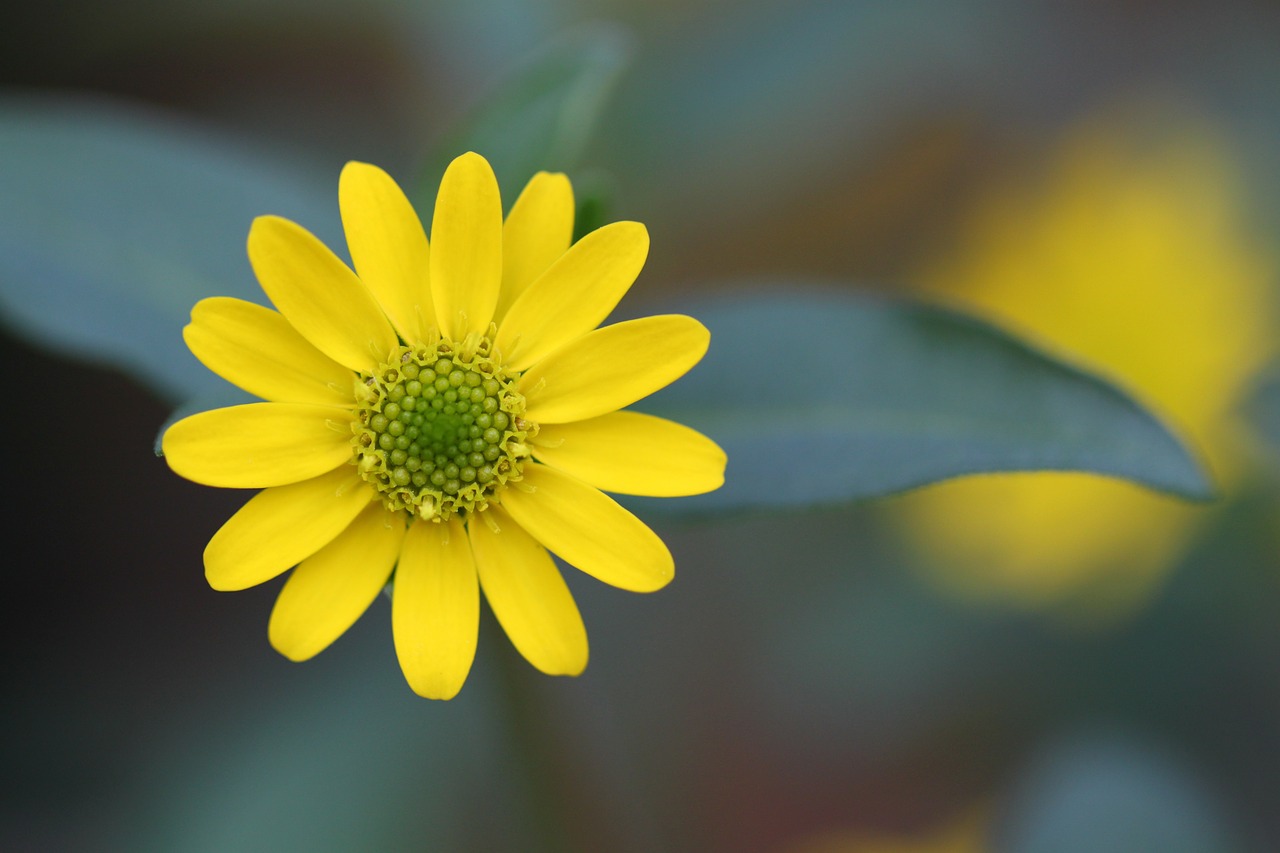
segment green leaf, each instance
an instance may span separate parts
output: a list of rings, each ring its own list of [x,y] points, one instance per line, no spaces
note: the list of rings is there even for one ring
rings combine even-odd
[[[610,178],[602,172],[589,171],[574,178],[574,192],[576,199],[576,208],[574,224],[573,242],[577,242],[584,236],[612,221],[610,214],[614,192],[614,187]]]
[[[1076,470],[1129,479],[1155,489],[1194,499],[1211,498],[1212,488],[1197,461],[1165,425],[1117,387],[1078,368],[1062,363],[984,322],[938,309],[868,296],[789,290],[719,298],[691,310],[713,333],[708,356],[689,375],[638,407],[692,426],[719,442],[729,455],[725,484],[719,491],[674,502],[645,502],[647,506],[714,511],[804,506],[879,497],[943,479],[985,472]]]
[[[65,355],[84,358],[124,368],[171,400],[181,402],[225,385],[190,356],[180,335],[195,301],[208,295],[231,295],[262,303],[264,299],[246,259],[245,241],[253,217],[270,212],[295,219],[338,248],[336,176],[328,187],[284,165],[246,154],[236,142],[124,105],[88,99],[0,97],[0,315],[16,334]]]
[[[1160,851],[1164,853],[1228,853],[1244,849],[1214,796],[1197,773],[1149,745],[1114,732],[1082,730],[1047,749],[1013,789],[1000,820],[1002,844],[998,849],[1026,853],[1131,853],[1135,851]]]
[[[552,44],[514,72],[434,148],[436,153],[427,164],[415,195],[419,212],[433,209],[436,189],[447,165],[455,157],[469,150],[482,154],[494,168],[508,208],[527,181],[538,171],[570,171],[574,169],[630,53],[629,39],[617,28],[600,25],[578,30]]]
[[[1273,364],[1256,384],[1245,403],[1245,413],[1254,432],[1273,459],[1280,459],[1280,365]]]

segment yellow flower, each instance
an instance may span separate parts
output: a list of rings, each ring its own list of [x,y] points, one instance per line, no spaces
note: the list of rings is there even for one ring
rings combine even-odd
[[[873,834],[851,831],[832,831],[809,839],[789,849],[789,853],[983,853],[990,849],[989,808],[972,810],[953,819],[946,825],[913,834]]]
[[[978,211],[961,249],[925,275],[925,289],[971,308],[1115,379],[1163,415],[1206,456],[1218,480],[1230,491],[1244,460],[1232,407],[1273,351],[1270,287],[1276,263],[1250,239],[1243,221],[1240,181],[1224,139],[1214,128],[1182,116],[1137,123],[1124,121],[1108,116],[1085,123],[1063,142],[1043,183],[999,192]],[[903,499],[898,506],[909,540],[929,558],[931,577],[963,593],[1033,605],[1085,603],[1084,616],[1121,612],[1141,600],[1184,547],[1206,510],[1126,483],[1083,474],[1045,473],[971,478],[934,487]]]
[[[313,657],[341,635],[391,581],[394,647],[409,685],[423,697],[448,699],[459,691],[471,667],[477,642],[480,590],[520,654],[545,673],[577,675],[587,665],[587,639],[580,614],[548,551],[603,582],[640,593],[660,589],[674,577],[673,557],[655,533],[600,490],[633,495],[676,496],[707,492],[722,485],[725,455],[711,440],[679,424],[621,409],[676,380],[700,360],[710,342],[707,329],[686,315],[654,316],[597,328],[634,282],[648,254],[648,234],[641,223],[619,222],[598,229],[571,246],[574,195],[565,175],[540,173],[527,186],[504,221],[497,180],[485,159],[471,152],[453,161],[441,182],[429,241],[408,200],[388,174],[370,164],[348,163],[341,175],[338,200],[355,273],[306,229],[276,216],[255,219],[248,238],[249,261],[276,311],[227,297],[198,302],[183,337],[207,368],[266,401],[204,412],[174,423],[163,437],[163,451],[174,472],[210,487],[263,488],[214,535],[204,553],[207,580],[217,590],[239,590],[263,583],[296,566],[280,593],[268,626],[271,644],[292,661]]]

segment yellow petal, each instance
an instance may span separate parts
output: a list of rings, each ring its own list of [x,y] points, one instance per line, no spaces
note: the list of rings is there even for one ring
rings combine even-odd
[[[315,553],[339,535],[375,496],[373,489],[362,481],[354,467],[345,465],[326,474],[303,482],[266,489],[254,497],[224,524],[208,543],[204,553],[207,580],[214,589],[228,591],[244,589],[267,581]]]
[[[543,545],[575,567],[610,585],[636,592],[654,591],[668,584],[675,574],[673,558],[661,539],[635,516],[598,490],[566,474],[546,466],[534,464],[524,466],[524,479],[520,484],[507,487],[502,493],[502,506],[521,527]]]
[[[350,424],[354,416],[351,410],[333,406],[298,403],[255,403],[201,412],[170,425],[162,440],[162,450],[171,469],[181,476],[205,485],[230,488],[258,488],[292,483],[318,476],[343,464],[352,456]]]
[[[331,542],[299,564],[281,590],[269,620],[269,639],[274,648],[289,659],[299,661],[308,659],[325,649],[357,621],[385,586],[398,557],[405,530],[403,519],[388,512],[378,500],[369,503],[350,525]]]
[[[496,343],[506,366],[521,371],[538,360],[596,328],[609,314],[634,282],[644,264],[649,248],[648,232],[642,224],[634,222],[616,222],[592,232],[571,247],[514,302],[498,331]]]
[[[503,226],[503,273],[501,289],[494,319],[500,323],[515,299],[568,248],[572,239],[575,208],[572,186],[565,174],[539,172],[530,181],[512,207]]]
[[[696,364],[706,352],[710,337],[709,331],[694,319],[681,315],[660,315],[620,323],[592,331],[536,363],[521,376],[518,388],[527,400],[526,418],[537,423],[561,423],[590,418],[618,410],[672,383]]]
[[[272,302],[302,336],[331,358],[352,370],[373,373],[398,345],[394,330],[369,291],[354,273],[317,238],[295,223],[278,217],[266,216],[254,220],[248,239],[248,255],[260,284]]]
[[[549,424],[541,428],[533,443],[533,453],[538,460],[568,473],[599,489],[625,494],[666,497],[700,494],[719,488],[723,484],[726,455],[715,443],[696,431],[674,422],[644,414],[623,411],[565,424]]]
[[[430,263],[430,283],[439,327],[445,336],[461,341],[468,332],[486,332],[494,313],[502,278],[502,208],[498,185],[490,165],[479,154],[467,153],[455,159],[445,171],[438,194],[432,223]]]
[[[435,322],[429,283],[429,247],[422,224],[411,204],[394,180],[384,170],[369,164],[349,161],[340,175],[339,199],[345,235],[356,272],[383,309],[400,336],[408,342],[420,341]]]
[[[192,353],[209,369],[246,391],[270,401],[340,405],[352,404],[352,372],[323,354],[308,342],[277,311],[235,298],[215,297],[201,300],[192,310],[192,322],[183,329],[183,337]]]
[[[404,540],[400,559],[395,575],[392,608],[392,625],[397,656],[408,683],[417,694],[427,698],[450,699],[458,693],[466,679],[473,661],[478,638],[479,594],[477,575],[466,532],[461,523],[455,519],[446,523],[417,522],[410,528]]]
[[[469,532],[481,587],[496,617],[520,653],[539,670],[550,675],[578,675],[585,669],[588,656],[587,636],[582,619],[564,579],[545,549],[499,509],[492,507],[488,511],[501,530],[495,534],[486,523],[472,522]]]

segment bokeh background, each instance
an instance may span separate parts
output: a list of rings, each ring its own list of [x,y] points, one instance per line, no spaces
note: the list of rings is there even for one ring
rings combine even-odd
[[[608,217],[644,220],[654,245],[629,310],[668,309],[702,293],[732,294],[762,279],[916,295],[981,314],[1124,385],[1193,442],[1220,482],[1221,500],[1196,506],[1083,474],[967,478],[872,504],[658,526],[678,558],[677,582],[654,596],[634,596],[570,575],[592,641],[592,664],[578,680],[538,677],[489,623],[472,677],[458,700],[440,705],[413,697],[396,668],[384,600],[318,660],[294,666],[269,648],[265,625],[279,583],[236,595],[214,594],[203,581],[202,546],[245,496],[183,483],[151,451],[169,405],[141,383],[84,357],[79,345],[32,347],[11,319],[2,346],[13,399],[7,415],[9,516],[4,619],[2,847],[7,850],[236,850],[981,851],[1266,851],[1280,849],[1280,538],[1277,533],[1279,394],[1274,372],[1280,271],[1280,8],[1263,0],[1102,2],[725,0],[226,3],[64,0],[12,7],[0,35],[0,82],[7,93],[102,99],[166,116],[333,192],[332,222],[305,225],[337,230],[336,175],[349,158],[377,162],[407,184],[475,106],[545,45],[588,31],[628,58],[572,177],[609,198]],[[782,358],[801,329],[777,328],[759,341]],[[120,206],[148,202],[146,186]]]

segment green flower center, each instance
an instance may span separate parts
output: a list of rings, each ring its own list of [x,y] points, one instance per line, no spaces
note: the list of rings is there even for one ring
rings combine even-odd
[[[403,511],[427,520],[444,521],[457,513],[465,517],[484,510],[497,490],[521,477],[522,464],[529,454],[525,441],[533,427],[523,419],[525,400],[514,387],[518,375],[504,369],[492,358],[490,338],[473,334],[460,344],[437,336],[423,345],[401,346],[374,376],[361,376],[356,385],[357,418],[353,425],[354,461],[363,477],[377,489],[387,510]]]

